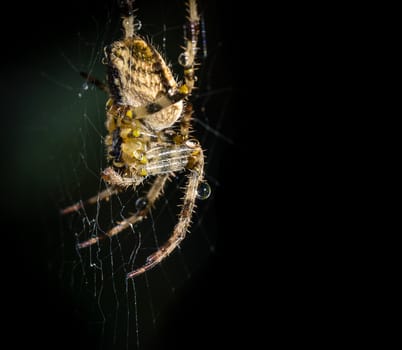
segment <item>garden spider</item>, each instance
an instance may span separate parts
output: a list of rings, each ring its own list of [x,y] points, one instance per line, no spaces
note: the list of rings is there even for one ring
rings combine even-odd
[[[172,234],[165,244],[147,258],[144,265],[127,274],[127,278],[132,278],[141,274],[154,267],[167,257],[180,243],[185,237],[190,225],[196,198],[208,198],[211,187],[203,180],[204,164],[203,151],[198,141],[190,136],[192,107],[188,99],[194,87],[195,80],[197,45],[199,30],[199,16],[196,5],[196,0],[189,0],[186,5],[188,13],[185,34],[185,47],[179,58],[179,63],[184,67],[184,82],[180,83],[176,82],[170,69],[156,49],[135,31],[135,20],[133,8],[133,0],[126,0],[122,7],[122,23],[124,31],[124,37],[105,48],[104,62],[107,67],[107,86],[86,74],[87,79],[107,92],[110,97],[106,104],[106,126],[108,133],[105,139],[107,154],[110,165],[102,173],[102,178],[108,185],[107,189],[88,199],[85,203],[81,201],[62,210],[62,215],[77,211],[87,204],[92,204],[105,199],[123,190],[137,187],[150,177],[154,178],[153,183],[145,197],[139,198],[136,203],[137,212],[119,223],[103,235],[91,238],[78,244],[79,248],[89,247],[106,237],[110,238],[144,219],[158,198],[162,195],[164,186],[172,173],[188,170],[187,183],[180,213]]]

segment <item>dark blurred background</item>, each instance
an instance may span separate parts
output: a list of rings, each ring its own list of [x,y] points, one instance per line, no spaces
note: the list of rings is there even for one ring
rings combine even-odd
[[[1,212],[2,222],[1,258],[2,274],[2,302],[3,342],[13,344],[12,348],[40,347],[53,348],[96,349],[99,333],[88,328],[85,309],[71,292],[65,288],[57,273],[57,248],[51,235],[60,233],[61,220],[57,212],[67,199],[61,187],[73,185],[74,179],[64,179],[63,171],[71,174],[72,159],[79,159],[80,143],[75,141],[77,130],[82,127],[82,108],[77,100],[83,82],[76,72],[84,67],[96,75],[102,74],[101,43],[120,35],[119,23],[110,19],[118,13],[114,1],[73,1],[45,4],[39,2],[14,3],[1,13],[1,98],[2,132],[0,137],[2,154],[1,184],[2,188]],[[250,169],[247,149],[240,147],[239,138],[247,139],[250,132],[243,121],[253,117],[246,114],[251,108],[244,107],[242,84],[244,76],[250,73],[247,58],[253,62],[253,45],[238,36],[250,30],[246,4],[238,8],[229,1],[200,1],[205,16],[208,48],[214,55],[214,61],[204,73],[210,75],[215,88],[230,88],[231,98],[225,100],[226,105],[219,110],[219,98],[208,107],[224,115],[214,119],[221,122],[218,131],[234,142],[228,143],[220,141],[212,169],[219,186],[214,187],[215,249],[202,267],[193,272],[191,278],[179,287],[150,339],[143,339],[142,348],[209,348],[213,345],[224,346],[244,339],[250,325],[258,334],[256,321],[251,316],[257,303],[250,302],[260,295],[259,281],[251,277],[253,253],[253,246],[248,244],[248,236],[261,233],[247,232],[245,222],[253,218],[252,208],[257,205],[250,203],[244,183]],[[137,2],[144,25],[152,33],[152,24],[178,24],[183,13],[181,1],[166,2],[158,0]],[[99,102],[99,113],[89,110],[87,115],[101,115],[104,101],[98,93],[94,93]],[[253,65],[251,73],[258,72],[258,65]]]

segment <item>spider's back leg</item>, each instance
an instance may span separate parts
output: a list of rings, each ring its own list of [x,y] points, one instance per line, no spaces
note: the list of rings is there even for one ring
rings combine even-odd
[[[149,270],[158,264],[173,252],[176,248],[185,238],[190,225],[193,211],[195,207],[195,203],[198,193],[198,186],[203,182],[204,158],[202,150],[200,147],[195,147],[192,158],[189,162],[190,172],[188,175],[188,180],[182,205],[178,221],[173,231],[173,233],[166,243],[146,259],[146,263],[142,266],[131,272],[127,276],[127,278],[133,278]]]

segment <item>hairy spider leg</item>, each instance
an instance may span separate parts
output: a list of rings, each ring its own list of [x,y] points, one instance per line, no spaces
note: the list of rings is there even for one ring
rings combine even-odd
[[[86,82],[91,84],[95,86],[101,90],[109,94],[109,89],[107,85],[95,77],[86,72],[80,72],[81,77],[83,77],[86,81]]]
[[[197,45],[200,27],[200,18],[197,10],[196,1],[194,0],[189,0],[187,4],[187,12],[188,12],[186,28],[185,33],[185,47],[183,47],[184,51],[179,57],[179,63],[183,66],[184,70],[185,85],[188,89],[190,94],[194,87],[196,79],[195,74],[196,56],[198,49]]]
[[[110,187],[88,199],[84,201],[80,201],[76,203],[61,210],[60,213],[62,215],[68,214],[73,212],[78,211],[88,205],[94,204],[101,200],[108,199],[113,195],[117,193],[118,193],[118,189],[111,187]]]

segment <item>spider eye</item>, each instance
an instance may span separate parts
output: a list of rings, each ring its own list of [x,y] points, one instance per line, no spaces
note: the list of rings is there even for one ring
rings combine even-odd
[[[210,185],[206,182],[204,182],[200,184],[197,189],[197,198],[203,200],[208,199],[211,193],[211,189]]]
[[[145,209],[148,204],[148,202],[147,198],[143,197],[141,197],[136,200],[135,206],[138,211],[140,211],[144,209]]]

